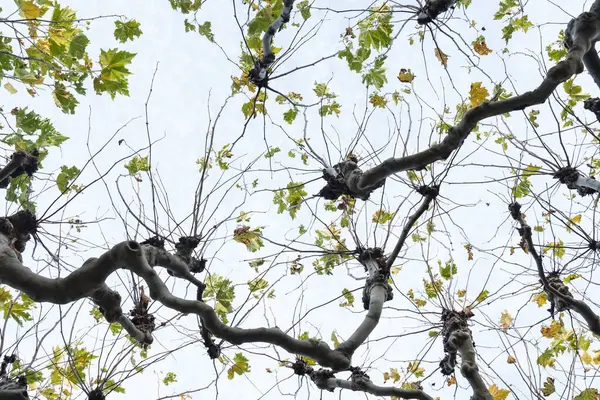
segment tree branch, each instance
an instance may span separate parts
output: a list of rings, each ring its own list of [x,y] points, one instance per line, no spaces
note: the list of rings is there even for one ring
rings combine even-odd
[[[395,387],[388,387],[375,385],[370,381],[358,385],[351,381],[335,378],[331,378],[326,381],[327,387],[331,389],[338,388],[364,392],[378,396],[394,396],[399,398],[408,399],[429,400],[433,400],[433,398],[421,390],[411,389],[413,390],[408,390]]]
[[[594,47],[595,43],[600,37],[600,0],[596,0],[591,7],[592,12],[584,12],[570,22],[571,26],[567,59],[550,68],[541,84],[535,89],[518,96],[495,102],[485,102],[467,111],[458,125],[451,127],[442,141],[420,152],[408,156],[397,158],[391,158],[372,168],[353,177],[356,192],[369,192],[389,176],[407,170],[418,170],[436,161],[446,159],[456,150],[460,147],[478,123],[485,119],[526,108],[546,101],[558,86],[574,75],[583,72],[583,58],[590,51],[595,51]],[[351,182],[346,183],[352,189]],[[589,55],[588,61],[593,57]]]
[[[228,326],[221,322],[214,310],[208,305],[200,301],[183,299],[172,295],[167,287],[146,259],[145,254],[148,254],[152,262],[168,262],[168,258],[152,257],[156,254],[144,248],[134,241],[123,242],[118,244],[98,258],[90,258],[79,268],[66,277],[53,279],[38,275],[22,265],[19,261],[15,251],[11,248],[5,235],[0,232],[0,282],[28,294],[35,302],[49,302],[57,304],[66,304],[91,295],[102,287],[103,283],[108,276],[119,268],[131,271],[144,279],[149,288],[151,297],[166,306],[181,313],[196,314],[204,320],[207,329],[216,336],[233,344],[254,343],[258,342],[276,345],[293,354],[298,354],[310,357],[323,366],[337,370],[347,369],[351,362],[350,357],[337,350],[333,350],[325,343],[299,340],[287,335],[278,328],[266,328],[246,329]]]
[[[549,299],[553,305],[558,301],[562,302],[559,311],[563,308],[568,308],[578,313],[586,322],[590,331],[597,335],[600,335],[600,317],[584,302],[573,298],[567,290],[564,294],[556,283],[550,282],[544,270],[541,256],[538,254],[532,239],[532,228],[526,223],[524,215],[520,211],[521,206],[517,203],[512,203],[509,207],[512,218],[520,224],[519,234],[526,244],[529,252],[532,256],[536,264],[539,277],[544,289],[548,295]]]

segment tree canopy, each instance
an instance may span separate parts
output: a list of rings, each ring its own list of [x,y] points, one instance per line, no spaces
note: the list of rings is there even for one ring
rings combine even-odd
[[[474,399],[543,398],[600,399],[600,297],[592,295],[597,285],[599,172],[600,64],[596,43],[600,38],[600,0],[560,3],[550,0],[432,0],[341,3],[327,0],[191,0],[77,2],[66,0],[17,0],[0,8],[0,150],[0,187],[4,192],[5,213],[0,222],[0,399],[186,399],[246,396],[257,399],[304,398]]]

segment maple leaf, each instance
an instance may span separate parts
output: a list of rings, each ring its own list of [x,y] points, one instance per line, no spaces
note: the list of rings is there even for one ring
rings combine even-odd
[[[549,338],[551,339],[556,337],[560,332],[562,327],[560,323],[554,320],[553,320],[548,328],[547,326],[541,326],[541,332],[544,337]]]
[[[439,47],[436,47],[435,51],[435,55],[436,57],[444,67],[447,67],[448,60],[449,56],[442,51]]]
[[[479,36],[472,44],[474,49],[477,54],[484,56],[489,54],[492,53],[492,50],[488,48],[484,37],[483,36]]]
[[[508,312],[507,310],[504,310],[501,315],[500,320],[500,324],[504,330],[507,330],[511,325],[514,319],[513,318]]]
[[[470,102],[472,107],[476,107],[488,99],[489,93],[487,89],[483,87],[481,82],[475,82],[471,84],[470,93]]]
[[[532,301],[533,302],[534,302],[539,306],[537,307],[542,307],[543,305],[547,303],[547,296],[545,292],[540,293],[533,296]]]
[[[555,392],[555,388],[554,379],[550,377],[548,377],[544,383],[543,385],[544,387],[539,389],[546,398]]]
[[[495,384],[492,384],[488,389],[494,400],[505,400],[510,392],[510,390],[498,388]]]
[[[413,81],[415,77],[415,76],[409,69],[401,68],[399,75],[398,73],[398,78],[401,82],[405,83],[409,83]]]

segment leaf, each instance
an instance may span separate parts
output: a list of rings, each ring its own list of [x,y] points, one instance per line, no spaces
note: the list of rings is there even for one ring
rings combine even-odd
[[[514,356],[510,355],[507,358],[507,363],[512,364],[516,363],[516,358]]]
[[[305,21],[311,17],[310,5],[308,0],[304,0],[297,3],[297,7],[302,17]]]
[[[444,67],[447,67],[448,60],[449,56],[444,53],[439,47],[436,47],[434,51],[436,57]]]
[[[537,364],[546,367],[554,367],[556,361],[554,357],[553,353],[551,349],[546,349],[537,359]]]
[[[504,310],[501,315],[500,320],[500,324],[501,326],[505,331],[510,328],[514,319],[513,318],[508,312],[507,310]]]
[[[545,382],[543,384],[543,388],[540,388],[540,390],[545,397],[547,397],[554,393],[555,393],[555,388],[554,379],[550,377],[547,377]]]
[[[136,155],[126,164],[124,165],[128,172],[132,176],[139,172],[146,172],[150,171],[149,159],[148,156],[140,157]]]
[[[94,79],[94,89],[99,94],[107,92],[113,99],[118,94],[129,95],[128,84],[127,78],[131,73],[128,68],[136,54],[125,51],[121,51],[117,49],[111,49],[106,51],[101,49],[99,63],[102,68],[99,76]]]
[[[475,41],[472,42],[473,48],[477,54],[484,56],[488,55],[488,54],[492,53],[492,50],[488,48],[484,37],[482,36],[478,36]]]
[[[415,75],[412,73],[410,69],[406,69],[402,68],[397,76],[400,81],[401,82],[406,83],[410,83],[415,79]]]
[[[415,377],[419,378],[424,376],[425,369],[421,367],[420,366],[420,362],[418,361],[413,361],[409,362],[408,367],[407,369],[409,373],[411,373],[415,375]]]
[[[17,89],[9,82],[5,83],[4,87],[10,94],[14,94],[17,93]]]
[[[500,389],[494,384],[492,384],[488,389],[494,400],[505,400],[510,393],[510,390],[504,389]]]
[[[331,339],[334,345],[334,348],[337,348],[339,346],[340,342],[334,330],[331,334]]]
[[[580,394],[574,397],[574,400],[596,400],[600,399],[600,395],[598,391],[598,389],[593,388],[589,388],[584,390],[580,393]]]
[[[168,386],[169,384],[177,382],[177,378],[176,374],[172,372],[168,372],[165,376],[162,381],[165,386]]]
[[[345,300],[345,301],[339,304],[340,307],[350,307],[354,306],[355,297],[354,296],[351,291],[347,290],[349,289],[344,288],[342,291],[342,294]]]
[[[32,1],[23,1],[21,4],[21,11],[23,16],[27,19],[36,19],[40,17],[43,10]]]
[[[472,107],[477,107],[489,98],[489,93],[487,89],[483,87],[481,82],[476,82],[471,84],[470,91],[470,102]]]
[[[74,188],[72,187],[68,187],[70,181],[76,178],[80,174],[80,170],[75,166],[69,167],[63,165],[59,174],[56,179],[56,183],[58,188],[61,193],[65,193],[69,190]]]
[[[228,369],[227,374],[229,380],[232,380],[234,378],[235,374],[240,375],[250,372],[250,368],[248,359],[241,353],[236,353],[233,360],[234,364]]]
[[[451,386],[456,384],[456,378],[453,376],[451,376],[447,378],[446,383],[447,381],[447,386]]]
[[[204,280],[206,288],[203,294],[203,298],[205,302],[211,301],[215,301],[215,311],[224,323],[227,323],[227,315],[233,311],[232,304],[235,297],[235,289],[232,282],[233,281],[213,273]]]
[[[262,232],[260,227],[252,229],[248,226],[238,226],[234,231],[234,239],[236,242],[244,244],[249,252],[255,252],[264,246],[264,244],[261,238]]]
[[[214,33],[213,35],[211,24],[212,26],[211,21],[207,21],[202,24],[198,24],[198,33],[203,36],[207,38],[210,42],[214,42]]]
[[[89,39],[83,34],[81,33],[73,37],[69,45],[69,54],[77,59],[81,59],[84,57],[86,48],[89,43]]]
[[[454,276],[457,274],[457,267],[455,263],[454,263],[452,259],[449,260],[444,263],[443,267],[442,264],[440,260],[438,260],[438,265],[440,273],[440,274],[444,279],[449,280]]]
[[[542,326],[540,329],[542,336],[551,339],[556,338],[559,333],[561,332],[562,328],[561,324],[555,320],[552,320],[550,326]]]
[[[475,300],[477,302],[483,302],[489,296],[489,292],[488,290],[484,290],[480,292],[480,293]]]
[[[543,252],[546,253],[551,250],[553,251],[554,256],[555,256],[560,259],[564,256],[566,251],[563,243],[561,239],[558,241],[549,243],[544,247]]]
[[[395,213],[386,212],[386,211],[382,209],[378,209],[373,215],[372,218],[372,222],[379,224],[384,224],[390,221],[395,215]]]
[[[533,302],[534,302],[539,306],[537,307],[541,307],[547,303],[547,296],[545,292],[540,293],[533,296],[532,301]]]
[[[122,43],[126,43],[128,40],[133,40],[138,37],[143,33],[140,28],[140,23],[133,19],[124,22],[120,21],[115,21],[115,26],[114,35],[115,39]]]

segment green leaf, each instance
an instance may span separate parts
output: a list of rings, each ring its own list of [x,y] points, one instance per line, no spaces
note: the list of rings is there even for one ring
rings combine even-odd
[[[446,261],[444,265],[442,265],[442,261],[438,260],[438,265],[440,273],[440,274],[444,279],[449,280],[454,276],[457,274],[457,267],[455,263],[454,263],[452,259]]]
[[[126,164],[124,166],[132,176],[139,172],[146,172],[150,171],[150,168],[148,156],[140,157],[136,155]]]
[[[574,400],[596,400],[600,399],[600,394],[597,389],[593,388],[590,388],[583,390],[580,394],[574,397]]]
[[[311,10],[310,4],[308,0],[303,0],[296,4],[298,10],[299,10],[302,17],[305,21],[311,17],[311,13],[310,8]]]
[[[342,294],[345,300],[345,301],[339,304],[340,307],[353,307],[354,305],[355,298],[351,291],[347,290],[349,289],[344,288],[342,291]]]
[[[63,165],[59,174],[56,179],[56,183],[59,190],[63,194],[70,190],[74,188],[68,186],[70,181],[75,179],[80,173],[80,171],[76,166],[68,167]]]
[[[228,369],[227,374],[229,380],[232,380],[236,374],[239,375],[250,372],[250,368],[248,359],[241,353],[236,353],[233,360],[234,364]]]
[[[213,273],[204,280],[206,288],[203,294],[203,300],[207,302],[211,301],[215,303],[214,310],[224,323],[228,323],[227,315],[233,311],[232,303],[235,297],[235,289],[231,280],[228,279]]]
[[[86,48],[89,43],[89,39],[83,34],[81,33],[72,38],[69,47],[69,54],[77,59],[81,59],[84,57]]]
[[[292,124],[293,122],[296,118],[298,113],[298,109],[297,108],[294,108],[290,109],[283,114],[284,118],[284,119],[288,124]]]
[[[554,379],[550,377],[547,377],[545,382],[543,384],[544,387],[539,389],[545,397],[547,397],[554,393],[555,393],[555,388]]]
[[[386,211],[382,209],[378,209],[373,215],[372,218],[372,222],[379,224],[384,224],[390,221],[395,215],[395,213],[386,212]]]
[[[125,22],[119,21],[115,21],[115,26],[114,35],[115,39],[122,43],[126,43],[128,40],[133,40],[138,37],[143,33],[140,28],[140,23],[133,19]]]
[[[176,374],[172,372],[168,372],[165,376],[162,381],[165,386],[167,386],[170,384],[177,382],[177,378]]]
[[[113,99],[118,94],[129,95],[128,84],[127,78],[131,73],[128,68],[136,54],[125,51],[121,51],[117,49],[112,49],[107,51],[101,50],[99,62],[101,68],[100,75],[94,79],[94,89],[99,94],[107,92]]]
[[[213,34],[210,21],[207,21],[202,24],[198,24],[198,33],[203,36],[207,38],[210,42],[214,42],[214,34]]]

